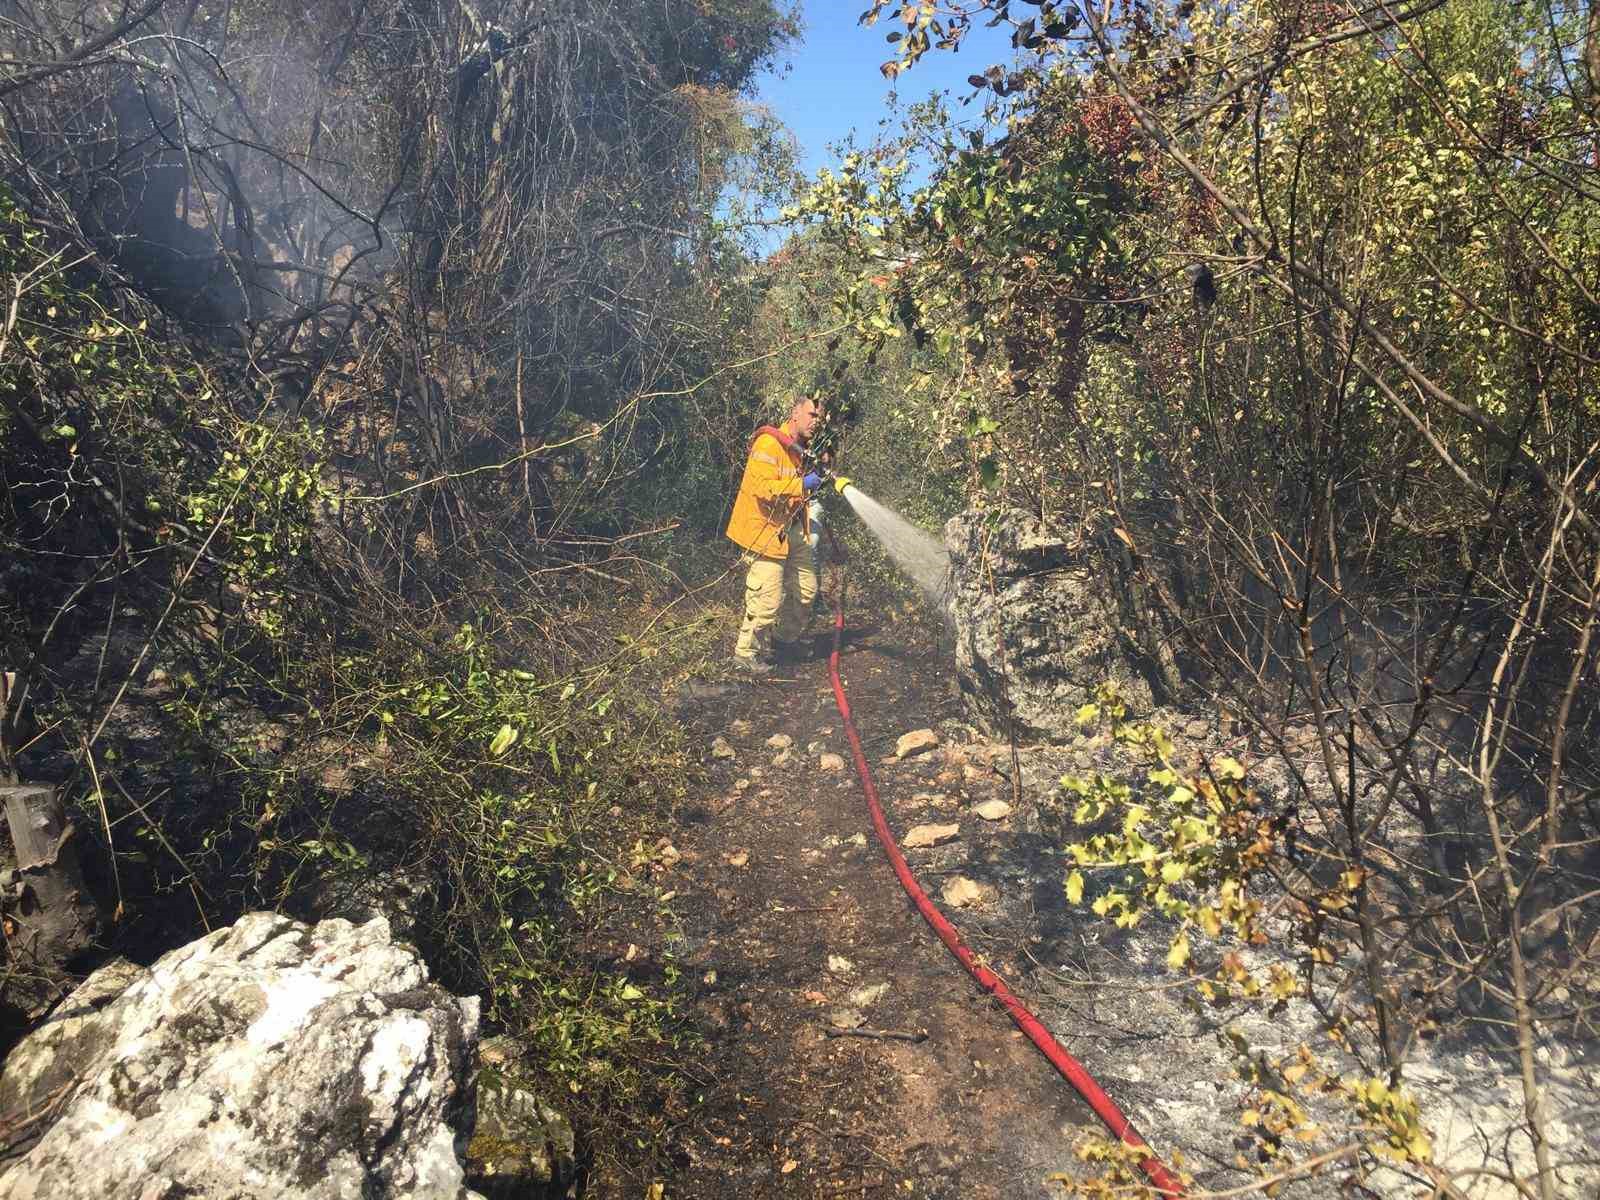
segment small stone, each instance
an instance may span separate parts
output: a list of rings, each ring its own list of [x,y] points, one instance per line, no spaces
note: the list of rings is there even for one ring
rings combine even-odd
[[[845,758],[835,753],[825,753],[820,756],[818,767],[823,772],[843,772],[846,766]]]
[[[736,756],[736,752],[726,739],[720,736],[713,740],[711,747],[712,758],[721,760],[732,759]]]
[[[876,984],[867,985],[853,991],[847,998],[847,1003],[854,1008],[863,1009],[871,1007],[888,992],[890,986],[888,982],[881,982]]]
[[[820,740],[815,740],[807,744],[806,751],[809,755],[816,756],[822,754],[826,749],[827,743]]]
[[[963,780],[968,783],[973,783],[978,781],[984,777],[985,773],[982,769],[970,763],[966,763],[962,765],[961,770]]]
[[[999,821],[1010,815],[1012,808],[1008,802],[997,799],[993,799],[974,806],[971,810],[978,816],[989,821]]]
[[[896,759],[904,759],[931,750],[939,745],[939,739],[932,729],[925,728],[906,733],[897,740],[895,754]]]
[[[737,869],[745,868],[748,864],[750,859],[750,855],[748,850],[741,848],[728,856],[727,861],[728,865]]]
[[[737,736],[748,735],[751,731],[751,725],[749,721],[744,719],[736,719],[729,724],[729,732]]]
[[[1185,735],[1191,738],[1200,739],[1207,737],[1211,731],[1210,723],[1200,719],[1189,720],[1184,729]]]
[[[480,1064],[493,1067],[500,1067],[512,1062],[522,1054],[521,1048],[513,1038],[505,1037],[492,1037],[481,1042],[479,1048],[479,1058]]]
[[[867,839],[864,833],[859,832],[846,840],[841,844],[850,847],[861,848],[865,847],[867,843]]]
[[[838,955],[829,955],[826,962],[827,969],[831,974],[840,975],[846,975],[854,971],[854,965],[850,960]]]
[[[829,1015],[829,1023],[835,1028],[848,1030],[860,1027],[865,1021],[864,1014],[857,1009],[846,1007],[841,1007],[831,1011]]]
[[[784,749],[772,758],[772,766],[782,768],[789,766],[795,761],[795,757],[792,751],[788,749]]]
[[[945,903],[954,908],[962,908],[991,903],[999,897],[996,891],[991,885],[978,882],[964,876],[957,875],[947,879],[940,893]]]
[[[734,782],[733,789],[736,793],[743,793],[749,789],[752,782],[748,779],[742,778]]]
[[[780,751],[790,749],[794,744],[794,740],[790,735],[778,733],[773,735],[767,739],[766,746],[771,749]]]
[[[917,848],[933,846],[959,836],[959,824],[922,824],[910,829],[901,841],[906,848]]]

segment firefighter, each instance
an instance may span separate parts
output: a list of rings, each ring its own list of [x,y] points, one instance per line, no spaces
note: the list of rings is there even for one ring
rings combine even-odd
[[[822,476],[804,465],[805,449],[821,417],[820,404],[810,397],[796,400],[782,426],[763,426],[756,431],[725,535],[742,549],[747,569],[744,614],[734,653],[735,665],[754,674],[769,674],[774,663],[793,659],[818,589],[818,573],[810,535],[809,498],[821,486]]]

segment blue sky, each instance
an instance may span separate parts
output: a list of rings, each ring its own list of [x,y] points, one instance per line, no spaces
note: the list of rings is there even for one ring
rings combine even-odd
[[[801,170],[813,177],[819,167],[836,162],[826,148],[856,129],[858,145],[870,144],[877,132],[880,120],[891,113],[890,95],[897,91],[901,108],[926,98],[933,91],[948,89],[954,101],[972,92],[965,78],[994,63],[1010,62],[1010,26],[972,29],[959,52],[929,50],[913,69],[891,84],[879,71],[880,64],[893,57],[895,48],[884,40],[887,33],[905,28],[891,7],[875,27],[862,27],[856,23],[868,0],[802,0],[804,30],[800,41],[757,81],[757,100],[767,105],[792,130],[799,143]],[[954,109],[975,113],[982,101],[976,99],[968,110]]]

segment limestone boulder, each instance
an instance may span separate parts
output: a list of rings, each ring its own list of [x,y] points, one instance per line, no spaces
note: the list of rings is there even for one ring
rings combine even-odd
[[[414,949],[394,942],[382,917],[357,926],[338,918],[310,926],[274,914],[255,913],[163,957],[147,970],[120,962],[95,973],[11,1053],[0,1073],[0,1113],[33,1115],[31,1147],[0,1176],[0,1200],[70,1196],[232,1198],[290,1195],[316,1200],[404,1197],[468,1200],[462,1156],[473,1119],[472,1073],[478,1033],[478,1001],[454,997],[431,981]]]
[[[969,511],[948,521],[944,531],[952,569],[951,601],[957,681],[969,719],[997,737],[1008,736],[1008,717],[1022,739],[1064,740],[1075,733],[1074,714],[1102,682],[1115,682],[1135,714],[1152,705],[1151,685],[1118,635],[1119,619],[1103,556],[1074,538],[1017,509],[988,513]]]

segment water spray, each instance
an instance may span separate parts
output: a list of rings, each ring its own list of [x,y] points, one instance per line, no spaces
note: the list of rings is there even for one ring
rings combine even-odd
[[[876,537],[897,567],[911,579],[926,598],[936,607],[943,608],[948,597],[950,566],[949,553],[938,539],[864,492],[848,477],[839,475],[825,465],[815,464],[809,468],[843,497],[870,532]]]
[[[907,575],[930,602],[941,609],[947,600],[949,589],[950,561],[948,552],[940,540],[849,483],[840,492],[857,515],[881,544],[899,569]]]

